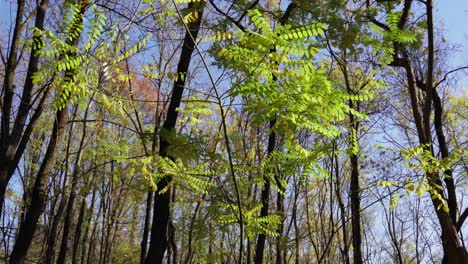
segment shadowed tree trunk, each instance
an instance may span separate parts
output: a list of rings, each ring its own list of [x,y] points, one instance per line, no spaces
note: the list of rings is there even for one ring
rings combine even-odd
[[[11,116],[13,103],[15,70],[18,63],[17,59],[21,33],[25,25],[22,20],[24,14],[25,0],[17,0],[17,11],[13,37],[11,41],[9,57],[6,66],[4,83],[2,89],[3,94],[1,126],[0,133],[0,214],[1,216],[7,186],[25,150],[36,121],[42,113],[42,106],[48,94],[48,89],[46,89],[42,98],[39,102],[36,110],[30,119],[26,127],[26,120],[31,109],[31,100],[34,87],[32,77],[38,71],[39,57],[36,53],[39,47],[34,45],[31,51],[23,90],[15,121],[10,134]],[[42,30],[44,27],[45,14],[49,4],[49,0],[42,0],[36,10],[35,28]],[[41,36],[34,36],[33,43],[42,43]]]
[[[448,154],[446,146],[443,146],[444,138],[441,132],[442,126],[441,122],[442,118],[442,111],[440,102],[437,101],[438,97],[436,89],[434,87],[434,72],[435,60],[434,37],[433,4],[433,0],[428,0],[424,2],[426,12],[427,32],[427,59],[426,63],[427,70],[424,70],[426,77],[425,83],[421,80],[417,80],[413,65],[410,59],[409,52],[401,43],[393,43],[395,51],[390,66],[403,68],[405,72],[412,113],[420,145],[425,146],[425,151],[429,152],[435,159],[434,152],[434,145],[432,141],[431,120],[431,115],[434,114],[434,125],[436,128],[436,135],[440,145],[439,148],[443,156]],[[444,256],[443,263],[468,263],[468,258],[467,253],[458,234],[455,211],[457,207],[455,193],[455,187],[451,180],[446,180],[446,189],[449,197],[445,199],[444,187],[438,173],[430,172],[426,172],[426,175],[430,189],[439,195],[434,195],[429,192],[431,196],[431,200],[437,216],[441,230],[441,236],[444,252]],[[405,0],[404,3],[401,16],[398,23],[398,28],[403,31],[408,20],[413,1],[409,0]],[[385,24],[373,19],[374,23],[385,31],[390,31],[390,28]],[[418,87],[425,87],[420,100],[419,94],[416,89]],[[448,213],[442,209],[446,201],[449,209]],[[434,103],[434,112],[433,110],[432,103]]]
[[[266,175],[264,178],[264,185],[261,192],[261,200],[262,206],[260,214],[260,217],[268,216],[269,206],[269,202],[270,198],[269,197],[271,185],[269,178]],[[258,237],[255,252],[255,256],[254,263],[259,264],[263,263],[264,255],[264,251],[266,239],[266,233],[262,233],[258,235]],[[270,121],[270,131],[268,139],[268,143],[267,152],[269,156],[275,149],[276,147],[276,133],[272,129],[275,124],[275,120]],[[265,172],[264,171],[265,175],[269,172]]]
[[[76,225],[75,234],[73,242],[72,255],[72,264],[79,263],[78,258],[78,252],[80,241],[85,214],[86,208],[86,199],[82,198],[81,204],[79,212],[79,216]]]
[[[153,220],[151,231],[151,236],[149,248],[146,258],[145,263],[149,264],[158,263],[162,263],[168,244],[168,237],[170,213],[170,189],[161,194],[159,191],[164,189],[171,180],[171,177],[166,177],[157,183],[157,190],[154,195]],[[181,100],[183,95],[186,78],[177,78],[172,89],[172,94],[168,108],[166,118],[163,127],[163,133],[160,137],[159,156],[163,158],[167,157],[172,158],[168,154],[170,144],[167,136],[164,136],[164,132],[171,133],[175,133],[175,128],[178,114],[177,109],[180,105]],[[193,52],[195,48],[194,38],[196,40],[200,28],[203,15],[203,10],[206,2],[202,1],[201,3],[192,2],[188,4],[188,9],[198,11],[197,19],[187,25],[191,32],[186,32],[179,61],[177,68],[177,75],[187,74]]]
[[[266,176],[264,178],[264,184],[261,193],[261,200],[262,206],[260,214],[260,217],[264,217],[268,216],[269,206],[269,196],[271,187],[271,183],[269,178]],[[264,255],[264,251],[266,239],[266,233],[262,233],[258,235],[257,243],[255,250],[255,257],[254,262],[257,264],[263,263]],[[276,133],[273,129],[276,122],[276,118],[270,121],[269,126],[270,131],[269,133],[267,151],[267,155],[271,155],[271,154],[276,148]],[[293,11],[298,5],[295,3],[290,3],[286,9],[283,15],[280,19],[280,24],[284,26],[291,15]],[[277,76],[273,76],[273,81],[277,80]],[[275,179],[278,177],[277,172],[275,174]],[[278,192],[278,197],[282,196]],[[276,179],[277,183],[280,182]],[[272,52],[276,52],[273,49]],[[281,232],[279,236],[281,238]],[[264,173],[266,175],[269,173]]]
[[[65,105],[64,107],[56,112],[53,128],[49,143],[43,160],[37,173],[31,197],[31,203],[25,215],[25,220],[21,223],[18,234],[10,259],[10,263],[24,263],[26,255],[28,251],[38,224],[39,217],[42,215],[47,197],[47,181],[52,172],[57,160],[57,158],[64,135],[67,123],[68,113],[68,105]],[[81,25],[83,19],[83,15],[87,7],[87,4],[81,4],[80,13],[74,18],[79,20],[73,23],[74,27]],[[75,34],[72,38],[67,38],[67,44],[73,46],[77,46],[81,34],[81,30],[78,30],[79,34]],[[65,76],[74,79],[74,70],[65,72]],[[77,31],[73,27],[70,32]],[[72,56],[74,54],[68,54]]]
[[[91,104],[92,100],[90,100],[86,108],[83,118],[85,121],[82,125],[82,133],[77,152],[75,162],[73,168],[73,172],[71,182],[71,186],[70,195],[68,200],[66,213],[65,216],[59,255],[57,260],[57,264],[61,264],[65,263],[68,246],[69,234],[72,227],[72,222],[74,215],[76,194],[78,186],[78,178],[81,173],[81,161],[82,153],[84,146],[85,140],[87,136],[87,132],[86,128],[89,109]]]

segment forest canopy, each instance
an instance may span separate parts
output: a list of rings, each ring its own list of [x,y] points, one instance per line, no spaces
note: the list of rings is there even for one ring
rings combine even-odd
[[[136,0],[120,1],[98,0],[9,0],[0,6],[0,263],[100,263],[184,263],[359,263],[467,263],[468,209],[468,109],[467,84],[468,62],[462,52],[467,46],[450,38],[446,32],[463,30],[461,26],[445,25],[437,6],[461,4],[448,1],[420,0],[274,0]],[[466,5],[453,14],[468,22],[468,9]]]

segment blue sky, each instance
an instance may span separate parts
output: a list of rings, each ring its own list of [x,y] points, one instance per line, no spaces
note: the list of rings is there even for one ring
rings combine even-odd
[[[460,52],[453,56],[450,61],[453,68],[468,65],[468,0],[435,0],[435,18],[438,28],[444,30],[446,40],[450,43],[460,44]],[[0,30],[6,30],[6,27],[10,18],[10,4],[0,4]],[[467,72],[458,74],[459,79],[458,88],[466,91],[468,88],[468,70]]]
[[[451,58],[451,67],[464,66],[468,66],[468,0],[440,0],[435,2],[435,12],[434,17],[437,22],[443,22],[438,27],[445,31],[445,37],[448,42],[453,43],[460,44],[461,51]],[[460,79],[458,88],[467,91],[468,87],[468,70],[467,72],[458,74]]]

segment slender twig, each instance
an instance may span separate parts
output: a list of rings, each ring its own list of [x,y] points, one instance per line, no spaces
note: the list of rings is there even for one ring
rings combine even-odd
[[[468,69],[468,66],[462,66],[464,67],[460,67],[450,71],[446,73],[442,79],[434,85],[434,89],[436,89],[442,82],[446,81],[447,78],[449,74],[453,73],[460,70],[464,70]]]

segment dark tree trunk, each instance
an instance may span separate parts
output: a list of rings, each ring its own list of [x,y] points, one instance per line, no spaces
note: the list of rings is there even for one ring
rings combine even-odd
[[[353,263],[358,264],[363,263],[362,250],[361,224],[360,215],[360,196],[359,173],[359,163],[357,154],[351,153],[350,155],[351,169],[350,194],[351,206],[352,219],[351,217],[352,233],[353,257]],[[359,124],[355,121],[353,116],[351,114],[350,120],[356,134],[355,140],[357,141]],[[350,144],[357,144],[357,142],[355,143],[351,142]],[[358,111],[360,109],[355,109]]]
[[[456,217],[456,211],[447,213],[441,209],[442,200],[438,199],[433,196],[431,198],[441,227],[444,252],[444,259],[449,263],[459,264],[468,263],[468,255],[460,240],[456,227],[456,220],[451,219]],[[434,77],[435,54],[434,39],[433,6],[433,0],[426,0],[426,7],[428,43],[428,65],[426,82],[427,86],[424,104],[423,120],[424,124],[425,139],[420,143],[425,144],[433,143],[431,141],[431,124],[430,120],[432,111],[432,101],[436,98],[434,95],[437,91],[433,89]],[[437,174],[428,173],[429,184],[437,190],[442,184]],[[450,206],[456,207],[456,199],[454,185],[453,185],[448,189],[449,197],[446,203],[451,202]],[[436,111],[440,115],[436,118],[440,130],[441,128],[441,108]],[[436,127],[436,132],[439,140],[444,141],[443,135],[438,134]],[[444,196],[443,191],[439,191],[442,198]],[[449,184],[453,184],[453,182],[449,182]]]
[[[23,20],[25,1],[18,0],[17,11],[14,32],[11,43],[10,51],[5,71],[5,78],[2,93],[4,93],[2,105],[2,113],[0,133],[0,215],[1,215],[5,197],[5,193],[8,183],[14,172],[23,154],[29,140],[29,136],[36,121],[42,112],[42,105],[45,100],[40,100],[38,108],[30,121],[24,135],[23,132],[27,116],[31,108],[31,98],[34,86],[32,79],[33,74],[38,71],[39,58],[36,54],[37,48],[33,46],[30,55],[25,82],[16,118],[10,135],[10,125],[14,91],[14,83],[15,71],[17,64],[17,57],[21,33],[24,27]],[[37,8],[35,27],[39,29],[43,29],[46,12],[50,0],[42,0],[40,4]],[[35,36],[32,42],[41,43],[41,36]],[[45,95],[48,94],[46,89]]]
[[[339,171],[339,166],[338,155],[335,153],[333,153],[334,158],[335,184],[335,191],[337,196],[338,206],[340,210],[340,215],[342,227],[343,245],[343,250],[342,254],[344,255],[345,262],[346,264],[350,264],[349,254],[348,237],[348,233],[346,219],[346,212],[345,207],[341,194],[342,190],[340,186]],[[335,151],[335,144],[337,143],[334,143],[333,151]]]
[[[276,231],[279,235],[276,239],[276,254],[275,256],[276,264],[281,264],[282,262],[282,257],[281,255],[283,246],[282,245],[282,238],[284,222],[285,213],[284,210],[284,195],[278,191],[277,196],[277,202],[276,204],[277,214],[279,214],[281,218],[281,221],[279,227]]]
[[[72,257],[72,264],[79,263],[78,258],[78,252],[81,236],[83,224],[85,216],[86,206],[86,199],[82,197],[82,200],[79,212],[79,216],[76,225],[75,233],[73,242]]]
[[[260,214],[260,217],[264,217],[268,216],[269,206],[269,200],[270,200],[269,196],[270,192],[271,184],[270,180],[267,175],[270,172],[264,172],[265,175],[264,180],[264,185],[261,192],[261,200],[262,206]],[[255,252],[255,256],[254,261],[255,264],[259,264],[263,263],[264,255],[264,251],[266,239],[266,234],[261,232],[258,236]],[[276,134],[273,130],[276,120],[272,120],[269,125],[270,127],[269,137],[268,138],[267,155],[269,155],[275,150],[276,146]]]
[[[87,122],[85,121],[82,125],[82,133],[78,149],[77,154],[73,168],[73,172],[71,182],[71,186],[70,195],[68,200],[63,229],[62,238],[59,255],[57,260],[57,264],[61,264],[65,263],[66,259],[66,255],[68,250],[68,246],[69,234],[72,227],[72,223],[74,215],[76,194],[78,186],[78,178],[81,172],[81,159],[82,153],[84,146],[85,140],[87,136],[87,132],[86,128]],[[87,120],[89,108],[92,101],[90,99],[86,108],[83,118],[83,120]],[[73,135],[70,133],[70,138]]]
[[[170,213],[170,189],[163,193],[159,193],[160,190],[164,189],[171,180],[169,176],[157,182],[157,190],[154,195],[153,221],[151,231],[151,238],[148,252],[145,263],[150,264],[157,264],[162,263],[165,252],[168,246],[168,233]],[[198,14],[197,19],[189,24],[190,32],[186,32],[177,69],[177,74],[187,74],[193,52],[195,48],[195,44],[194,39],[197,38],[203,15],[203,10],[205,6],[205,2],[197,3],[191,2],[188,6],[189,9],[198,9]],[[163,132],[175,133],[175,128],[178,114],[177,109],[180,105],[184,89],[186,78],[178,78],[174,83],[172,94],[167,113],[166,119],[163,125]],[[170,144],[166,136],[160,136],[160,142],[159,155],[162,157],[169,157],[168,152]]]
[[[53,218],[53,220],[48,236],[47,241],[46,250],[44,258],[44,263],[47,264],[52,264],[54,260],[55,250],[55,243],[57,239],[57,233],[59,224],[66,205],[66,197],[62,196],[56,213]]]
[[[264,178],[264,185],[261,192],[261,198],[262,206],[260,214],[260,217],[264,217],[268,216],[269,206],[269,196],[271,187],[271,183],[268,177],[266,175]],[[263,263],[265,243],[266,241],[266,234],[262,233],[258,235],[258,237],[255,252],[255,256],[254,263],[259,264]],[[272,130],[276,122],[276,118],[270,121],[269,126],[270,131],[269,134],[267,150],[267,155],[269,155],[275,150],[276,146],[276,133]],[[284,14],[280,19],[280,24],[284,26],[291,15],[293,11],[298,5],[295,3],[290,3],[286,9]],[[273,75],[273,80],[276,81],[277,77]],[[277,172],[274,172],[276,178],[278,177]],[[274,48],[271,52],[275,52]],[[278,179],[276,183],[279,183]],[[279,185],[278,188],[282,188]]]
[[[55,166],[67,123],[68,113],[68,104],[56,112],[52,133],[45,155],[38,172],[35,181],[31,197],[31,203],[25,215],[25,221],[22,222],[20,226],[19,231],[10,259],[10,264],[23,263],[32,241],[35,231],[36,231],[39,218],[43,212],[45,203],[47,198],[47,182]],[[81,34],[77,34],[66,43],[72,46],[77,46]],[[82,15],[86,9],[87,5],[83,4],[81,7],[80,14],[75,18],[80,20],[75,24],[76,26],[80,25],[82,21]],[[64,74],[70,78],[74,76],[74,71],[69,71]]]
[[[21,224],[17,238],[10,259],[10,264],[23,263],[35,232],[39,218],[43,211],[44,205],[47,198],[47,181],[55,165],[59,150],[59,145],[62,140],[67,122],[68,107],[63,107],[65,108],[57,112],[52,134],[44,159],[37,174],[31,198],[31,203],[25,215],[25,221]]]
[[[20,44],[21,36],[24,27],[23,24],[23,18],[26,0],[18,0],[17,5],[15,25],[13,31],[13,35],[11,41],[10,49],[6,65],[5,66],[5,73],[2,90],[2,114],[0,132],[0,159],[4,164],[0,167],[2,171],[0,181],[0,203],[0,209],[3,205],[3,201],[6,188],[9,165],[10,161],[14,154],[14,147],[11,141],[10,134],[10,125],[12,107],[13,103],[15,71],[18,63],[18,52]]]

